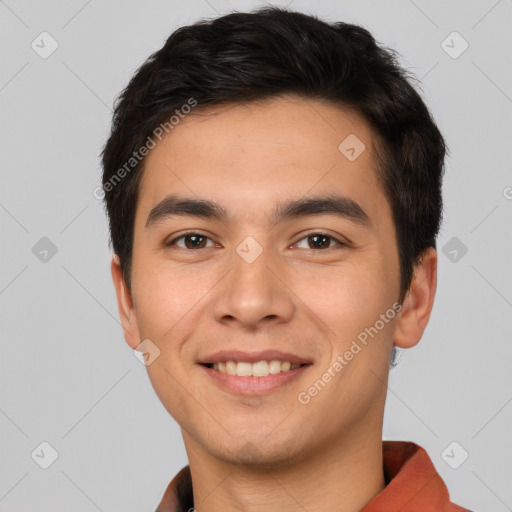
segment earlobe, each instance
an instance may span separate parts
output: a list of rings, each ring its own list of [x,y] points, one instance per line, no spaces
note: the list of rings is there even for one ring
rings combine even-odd
[[[134,308],[132,298],[126,284],[121,268],[119,256],[114,253],[111,264],[111,273],[116,293],[118,309],[125,339],[129,346],[134,350],[140,343],[140,336]]]
[[[428,323],[433,306],[437,283],[437,253],[435,249],[431,247],[422,256],[419,263],[414,269],[414,277],[403,303],[403,308],[399,315],[395,329],[393,340],[395,346],[402,348],[410,348],[416,345],[420,340]]]

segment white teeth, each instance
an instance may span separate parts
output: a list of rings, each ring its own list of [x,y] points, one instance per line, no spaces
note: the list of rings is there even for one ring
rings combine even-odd
[[[236,375],[237,364],[233,361],[227,361],[226,364],[226,373],[230,375]]]
[[[272,360],[271,362],[270,360],[269,369],[271,374],[275,374],[280,373],[281,369],[281,362],[277,360]]]
[[[237,363],[236,374],[239,376],[251,376],[252,374],[252,364],[247,362],[239,362]]]
[[[230,375],[262,377],[266,377],[270,374],[276,374],[282,372],[286,372],[300,367],[300,364],[292,364],[288,361],[282,362],[278,360],[272,360],[270,361],[260,361],[255,363],[230,361],[215,363],[213,365],[213,369],[220,371],[222,373],[226,373]]]
[[[263,377],[269,375],[269,365],[267,361],[259,361],[261,362],[254,363],[250,366],[252,366],[252,375],[258,377]]]

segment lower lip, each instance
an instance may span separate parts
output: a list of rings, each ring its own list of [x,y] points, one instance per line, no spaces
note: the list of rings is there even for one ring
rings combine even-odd
[[[237,394],[258,396],[267,394],[277,389],[286,385],[300,377],[307,368],[312,365],[308,364],[292,370],[275,374],[270,374],[264,377],[246,377],[226,374],[203,365],[200,365],[214,381],[222,387]]]

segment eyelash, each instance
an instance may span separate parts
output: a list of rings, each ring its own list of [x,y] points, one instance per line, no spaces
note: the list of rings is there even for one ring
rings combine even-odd
[[[332,236],[326,233],[320,232],[314,232],[304,236],[295,243],[297,243],[303,240],[317,235],[324,236],[333,241],[341,248],[348,247],[348,244],[343,242]],[[183,234],[169,242],[165,243],[165,247],[170,247],[174,245],[177,241],[192,235],[197,235],[203,238],[211,239],[205,235],[197,232],[192,231]],[[193,252],[199,250],[203,250],[207,248],[190,249],[181,247],[179,248],[189,252]],[[330,249],[334,249],[336,246],[332,247],[328,247],[327,249],[310,249],[316,251],[326,251]]]

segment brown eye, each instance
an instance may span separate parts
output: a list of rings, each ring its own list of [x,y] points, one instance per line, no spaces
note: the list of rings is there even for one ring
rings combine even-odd
[[[303,240],[307,240],[307,248],[318,250],[323,250],[331,248],[331,242],[333,242],[339,246],[345,246],[345,244],[331,236],[326,234],[320,233],[314,233],[302,238],[298,243],[302,242]],[[304,248],[303,246],[299,248]]]
[[[206,247],[206,241],[211,239],[207,237],[198,233],[186,233],[166,244],[166,246],[171,246],[176,245],[180,248],[191,250],[202,249]],[[178,245],[177,242],[183,240],[184,245]]]

